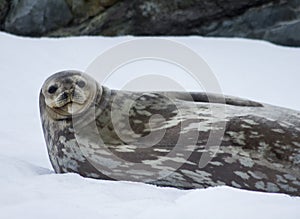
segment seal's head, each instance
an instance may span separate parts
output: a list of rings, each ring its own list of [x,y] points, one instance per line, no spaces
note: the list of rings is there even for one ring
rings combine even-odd
[[[63,71],[55,74],[48,78],[43,85],[41,91],[48,109],[52,111],[51,113],[54,113],[56,118],[64,117],[68,117],[72,116],[77,115],[85,111],[93,102],[95,98],[97,91],[97,85],[96,81],[89,76],[81,72],[77,71]]]

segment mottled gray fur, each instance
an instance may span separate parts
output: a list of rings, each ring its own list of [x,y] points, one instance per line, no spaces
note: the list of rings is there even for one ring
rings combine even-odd
[[[46,105],[43,91],[40,95],[40,110],[43,129],[50,159],[54,169],[58,173],[74,172],[84,176],[100,179],[114,179],[142,181],[162,186],[170,186],[185,189],[224,185],[250,190],[300,195],[300,112],[232,97],[226,97],[223,104],[219,96],[198,93],[158,92],[147,92],[143,93],[111,90],[97,84],[97,93],[94,100],[95,108],[91,107],[79,115],[59,117]],[[226,122],[225,132],[218,150],[214,147],[205,147],[209,135],[212,129],[218,130],[218,123],[221,127],[222,122]],[[202,169],[198,165],[202,155],[211,151],[216,156]],[[217,108],[225,105],[226,110],[225,117],[219,117],[211,114],[211,108]],[[80,75],[80,72],[57,73],[53,78],[66,77],[72,80],[73,75]],[[155,144],[149,148],[142,139],[153,140],[146,137],[154,133],[153,141]],[[129,111],[129,124],[133,132],[129,131],[125,119]],[[163,131],[163,137],[159,142],[155,142],[155,136],[159,136]],[[159,114],[163,116],[151,120],[151,115]],[[112,119],[112,108],[119,109]],[[184,141],[178,143],[178,139],[181,134]],[[215,103],[208,103],[209,96],[213,99]],[[93,130],[92,123],[96,124],[97,131]],[[76,139],[76,135],[80,135],[82,139]],[[134,164],[142,164],[142,169]],[[133,105],[130,100],[135,100]],[[198,139],[192,139],[196,135]],[[113,121],[117,121],[115,126]]]

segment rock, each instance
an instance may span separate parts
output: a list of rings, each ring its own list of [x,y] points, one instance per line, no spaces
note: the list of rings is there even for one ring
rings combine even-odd
[[[108,7],[114,4],[118,1],[120,0],[98,0],[102,6],[107,7]]]
[[[72,12],[74,18],[73,23],[78,24],[83,22],[89,18],[94,16],[102,12],[108,7],[112,5],[118,1],[119,0],[66,0]]]
[[[72,34],[79,35],[121,35],[125,34],[136,35],[183,35],[194,34],[195,32],[191,30],[195,27],[200,27],[206,22],[221,18],[240,14],[244,12],[249,8],[272,1],[273,0],[242,0],[238,2],[234,0],[213,0],[181,0],[171,1],[149,0],[123,0],[111,7],[101,14],[96,16],[89,21],[73,28],[61,29],[50,34],[53,36],[68,32],[69,30]]]
[[[9,6],[8,1],[6,0],[0,0],[0,27],[1,27],[3,23],[8,12]]]
[[[73,23],[80,23],[84,21],[89,18],[94,16],[105,9],[99,0],[88,0],[90,1],[82,0],[67,0],[67,2],[72,12],[74,18]]]
[[[268,30],[272,29],[279,24],[283,22],[288,22],[292,20],[297,20],[298,12],[293,9],[290,5],[286,3],[280,4],[269,4],[262,7],[255,7],[248,10],[244,13],[240,15],[233,18],[227,18],[209,23],[208,27],[204,28],[202,27],[203,32],[202,33],[209,36],[238,37],[258,38],[262,38]]]
[[[202,0],[179,0],[171,2],[167,1],[151,0],[146,1],[136,0],[133,13],[134,24],[135,23],[139,24],[133,27],[136,34],[143,35],[182,35],[195,34],[191,30],[196,28],[200,28],[205,22],[210,21],[224,17],[234,16],[243,12],[254,5],[261,4],[269,1],[265,0],[255,1],[246,0],[238,1],[229,0],[225,1],[219,0],[220,1]]]
[[[299,9],[300,4],[300,0],[289,0],[289,4],[292,6],[290,7],[297,8]]]
[[[132,27],[134,26],[132,17],[132,13],[133,9],[130,1],[124,0],[125,1],[120,1],[115,5],[107,9],[103,12],[96,16],[78,25],[70,26],[72,27],[61,28],[57,30],[50,32],[47,36],[68,36],[91,35],[102,35],[109,36],[124,35],[132,33]]]
[[[265,34],[264,39],[271,41],[271,42],[287,46],[299,46],[300,48],[300,18],[297,22],[293,22],[286,24],[280,26],[269,31]]]
[[[282,45],[299,46],[299,42],[300,0],[183,0],[164,1],[156,0],[41,0],[12,0],[12,6],[5,22],[5,30],[17,34],[33,36],[42,36],[101,35],[109,36],[126,35],[195,35],[220,37],[241,37],[267,40]],[[5,1],[0,0],[0,4]],[[0,15],[4,13],[0,10]]]
[[[39,36],[49,31],[65,25],[69,23],[72,19],[72,15],[65,1],[59,0],[12,0],[12,5],[7,18],[5,22],[5,30],[16,34],[32,36]]]

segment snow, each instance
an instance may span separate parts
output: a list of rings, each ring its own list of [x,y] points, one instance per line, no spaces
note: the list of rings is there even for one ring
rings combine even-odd
[[[39,119],[38,102],[39,89],[46,78],[53,73],[65,69],[75,69],[84,70],[102,52],[119,43],[133,38],[131,37],[108,38],[100,37],[87,37],[56,39],[34,39],[13,36],[5,33],[0,33],[0,61],[1,83],[0,90],[1,98],[0,119],[1,123],[0,134],[0,218],[73,218],[185,218],[264,218],[300,218],[300,198],[279,194],[270,194],[246,191],[225,187],[221,187],[184,191],[171,188],[161,188],[145,184],[128,182],[112,182],[83,178],[75,174],[55,174],[49,161]],[[191,48],[203,57],[216,75],[224,93],[290,108],[300,110],[300,103],[297,96],[300,92],[299,79],[300,79],[299,68],[300,49],[276,46],[265,42],[252,40],[192,37],[174,37],[168,38],[184,44]],[[111,86],[119,86],[112,80],[106,83]]]

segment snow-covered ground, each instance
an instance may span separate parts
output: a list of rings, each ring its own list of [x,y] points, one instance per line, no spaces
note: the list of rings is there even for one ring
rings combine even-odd
[[[290,197],[286,195],[251,192],[226,187],[222,187],[184,191],[168,188],[162,188],[138,183],[102,181],[83,178],[75,174],[54,174],[48,158],[39,119],[38,102],[39,89],[46,78],[53,73],[65,69],[76,69],[83,70],[100,54],[114,45],[132,38],[128,37],[117,38],[87,37],[60,39],[39,39],[23,38],[0,33],[0,66],[1,78],[0,95],[1,99],[0,120],[0,219],[29,218],[131,218],[249,218],[300,218],[300,198]],[[236,39],[220,39],[195,37],[171,38],[170,39],[183,43],[198,53],[204,58],[215,74],[225,94],[243,97],[289,108],[300,110],[300,104],[298,95],[300,91],[299,81],[300,77],[300,49],[275,46],[266,42]]]

